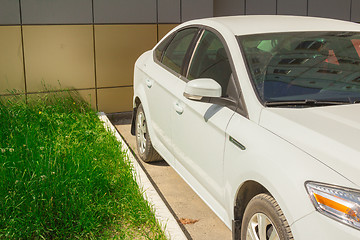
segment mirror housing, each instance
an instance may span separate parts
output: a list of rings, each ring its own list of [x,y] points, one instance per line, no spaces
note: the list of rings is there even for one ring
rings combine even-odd
[[[202,98],[217,98],[221,97],[222,90],[220,84],[215,81],[215,80],[208,78],[198,78],[200,79],[195,79],[190,81],[186,83],[185,89],[184,96],[190,100],[194,100],[201,101]]]
[[[223,106],[229,106],[236,108],[237,104],[236,100],[228,97],[221,97],[222,89],[219,83],[212,79],[208,78],[201,78],[195,79],[190,81],[186,83],[184,94],[183,92],[184,97],[190,100],[209,103],[216,104]]]

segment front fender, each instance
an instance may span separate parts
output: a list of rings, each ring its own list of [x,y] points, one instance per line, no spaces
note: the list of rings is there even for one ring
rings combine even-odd
[[[309,198],[304,185],[306,181],[310,180],[319,182],[330,183],[343,186],[354,187],[352,183],[342,176],[305,152],[255,123],[239,115],[235,115],[231,120],[228,127],[226,137],[224,161],[225,191],[225,197],[229,214],[229,224],[234,218],[234,208],[239,191],[245,182],[250,180],[258,183],[264,187],[275,198],[283,212],[287,220],[290,225],[301,218],[315,210]],[[245,151],[241,149],[228,139],[230,136],[246,147]]]

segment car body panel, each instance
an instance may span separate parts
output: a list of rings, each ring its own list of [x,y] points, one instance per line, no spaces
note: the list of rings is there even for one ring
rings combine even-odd
[[[260,125],[277,135],[285,139],[336,171],[354,183],[359,187],[360,183],[359,175],[360,169],[359,159],[360,151],[360,145],[357,143],[360,135],[360,115],[355,113],[360,111],[360,104],[353,104],[347,105],[308,108],[292,108],[288,109],[282,108],[266,108],[262,113]]]
[[[179,82],[176,92],[177,99],[174,103],[180,105],[183,109],[183,113],[180,114],[173,110],[171,119],[172,119],[173,152],[175,158],[190,174],[194,176],[199,183],[204,186],[217,202],[220,207],[224,208],[224,204],[223,173],[223,158],[225,142],[225,131],[228,123],[234,112],[234,111],[226,107],[208,103],[196,102],[186,99],[183,95],[185,87],[185,82]]]
[[[134,97],[139,97],[144,109],[146,118],[148,122],[148,128],[154,148],[159,152],[161,156],[169,162],[173,163],[174,159],[171,149],[171,133],[169,117],[170,118],[171,103],[174,98],[170,91],[175,81],[174,76],[152,61],[152,50],[143,54],[135,64],[135,81],[134,86],[136,86]],[[151,83],[151,87],[147,86]],[[152,112],[148,110],[152,108]]]
[[[280,205],[289,223],[290,224],[315,210],[304,187],[304,183],[309,180],[323,182],[337,183],[343,186],[354,187],[348,180],[300,149],[285,140],[280,138],[268,130],[260,127],[256,124],[239,115],[234,115],[230,122],[226,133],[227,137],[225,150],[224,163],[224,170],[227,176],[225,182],[227,206],[234,206],[234,200],[240,187],[237,183],[243,183],[250,180],[258,182],[262,185],[270,192]],[[227,139],[231,136],[247,148],[242,150]],[[227,224],[233,217],[231,214]]]

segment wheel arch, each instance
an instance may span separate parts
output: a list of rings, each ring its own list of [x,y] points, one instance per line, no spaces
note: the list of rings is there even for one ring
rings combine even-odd
[[[245,210],[248,204],[252,198],[259,194],[264,193],[271,194],[263,185],[253,180],[248,180],[243,183],[240,188],[239,188],[234,201],[234,217],[232,225],[232,229],[233,239],[238,239],[241,233],[241,226]]]
[[[144,93],[144,89],[141,85],[136,88],[134,92],[133,103],[133,110],[132,115],[131,128],[130,130],[131,134],[135,136],[136,117],[138,108],[141,104],[142,105],[147,121],[147,125],[149,133],[152,139],[153,144],[155,140],[156,143],[157,141],[156,137],[155,135],[153,127],[152,129],[152,124],[151,115],[149,111],[149,108],[147,100],[148,100],[146,94]]]
[[[131,134],[134,135],[135,135],[135,129],[136,115],[137,109],[141,103],[141,101],[139,97],[137,96],[134,97],[133,106],[132,118],[131,127]]]

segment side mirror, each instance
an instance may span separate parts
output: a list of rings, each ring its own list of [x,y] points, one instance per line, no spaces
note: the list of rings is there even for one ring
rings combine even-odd
[[[200,101],[204,98],[220,98],[221,96],[222,90],[220,84],[215,81],[215,80],[208,78],[200,78],[198,79],[192,80],[186,83],[184,95],[185,97],[191,100],[195,100]]]
[[[195,79],[190,81],[186,84],[184,93],[183,94],[187,99],[196,101],[209,103],[216,104],[223,106],[233,106],[235,109],[237,106],[237,101],[231,98],[227,97],[221,97],[222,93],[222,88],[219,83],[212,79],[208,78],[201,78]]]

